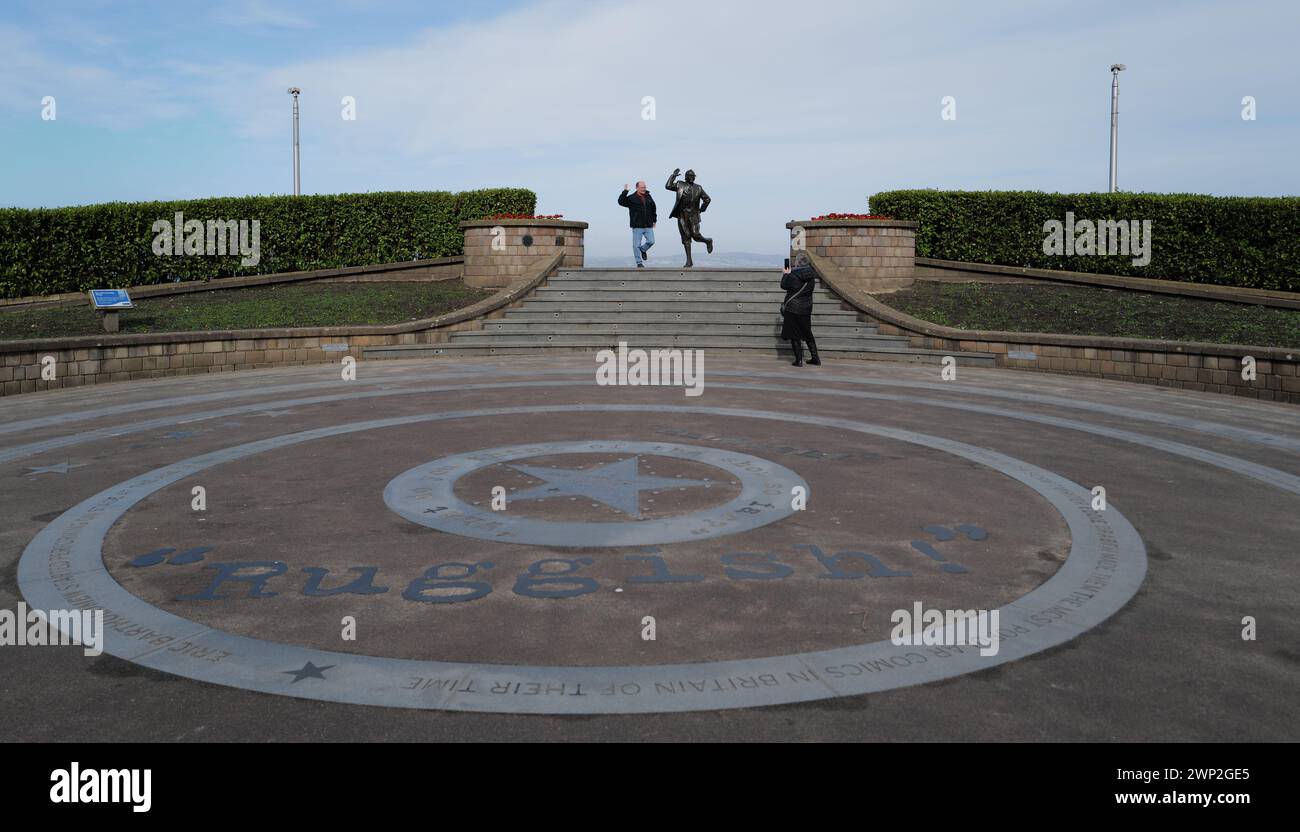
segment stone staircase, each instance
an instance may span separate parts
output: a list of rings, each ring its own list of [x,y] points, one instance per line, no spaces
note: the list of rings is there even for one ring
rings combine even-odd
[[[779,339],[781,324],[779,306],[785,294],[779,287],[780,270],[700,269],[625,269],[563,269],[502,317],[485,320],[482,330],[454,332],[445,343],[370,347],[363,350],[364,358],[409,358],[430,356],[527,354],[542,351],[591,351],[613,347],[625,340],[631,348],[702,348],[709,352],[791,354],[789,344]],[[960,365],[994,366],[992,354],[954,353],[912,348],[907,337],[882,335],[818,283],[814,301],[813,326],[820,353],[827,359],[871,359],[938,364],[944,355],[954,355]]]

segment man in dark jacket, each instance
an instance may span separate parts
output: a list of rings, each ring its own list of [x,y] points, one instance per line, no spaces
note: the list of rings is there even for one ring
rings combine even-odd
[[[811,328],[811,317],[816,280],[816,274],[804,256],[800,256],[793,270],[785,268],[780,285],[786,292],[786,298],[782,305],[783,325],[780,338],[790,341],[795,358],[792,366],[804,366],[801,341],[807,341],[811,355],[808,363],[820,367],[821,363]]]
[[[634,262],[638,268],[644,267],[643,261],[648,259],[648,251],[655,243],[653,229],[657,221],[656,207],[644,181],[637,181],[635,193],[629,195],[626,183],[617,203],[629,209],[629,218],[633,236]]]

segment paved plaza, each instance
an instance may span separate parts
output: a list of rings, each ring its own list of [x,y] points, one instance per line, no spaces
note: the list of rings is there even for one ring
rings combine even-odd
[[[1299,740],[1300,624],[1293,611],[1300,586],[1300,422],[1295,406],[1108,381],[962,365],[948,381],[937,365],[847,359],[796,369],[780,357],[706,352],[701,396],[674,386],[600,386],[592,353],[360,362],[351,381],[333,364],[211,374],[36,393],[0,400],[0,609],[104,609],[104,655],[73,646],[0,649],[0,740],[740,739],[825,740]],[[996,648],[898,641],[893,615],[920,609],[996,611]]]

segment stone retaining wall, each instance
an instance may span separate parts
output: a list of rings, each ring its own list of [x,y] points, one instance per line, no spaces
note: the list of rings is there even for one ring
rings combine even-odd
[[[1159,279],[972,263],[917,257],[915,271],[916,279],[964,282],[1066,284],[1137,291],[1227,302],[1300,310],[1300,293]]]
[[[127,290],[133,300],[197,292],[254,287],[276,284],[302,282],[417,282],[454,279],[462,275],[463,257],[446,257],[390,263],[293,272],[223,278],[207,281],[154,284],[131,287]],[[85,291],[53,295],[0,299],[0,313],[12,310],[43,308],[62,305],[89,304],[89,296]]]
[[[280,366],[325,363],[339,364],[345,355],[361,360],[363,347],[444,343],[454,331],[482,329],[483,321],[503,315],[543,282],[560,265],[561,254],[546,258],[534,258],[530,269],[491,297],[443,316],[391,326],[337,327],[94,336],[52,339],[41,342],[0,342],[0,395],[130,380]],[[54,379],[46,380],[42,374],[44,357],[53,356]]]
[[[349,355],[360,361],[363,346],[436,343],[446,341],[451,332],[482,327],[474,321],[456,324],[435,330],[408,334],[219,339],[119,346],[105,346],[4,353],[0,373],[0,395],[139,379],[318,363],[341,363],[342,358]],[[42,361],[46,355],[55,357],[55,380],[47,381],[42,378]],[[327,351],[326,344],[343,348]]]
[[[956,329],[927,322],[886,306],[855,285],[836,264],[813,252],[811,261],[829,288],[854,309],[878,325],[881,334],[910,336],[911,347],[937,350],[993,353],[998,367],[1087,376],[1300,404],[1300,350],[1270,347],[1036,333],[1018,333]],[[1254,359],[1254,379],[1243,378],[1243,358]]]

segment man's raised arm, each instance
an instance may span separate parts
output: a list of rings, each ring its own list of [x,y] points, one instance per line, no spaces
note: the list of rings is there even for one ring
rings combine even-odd
[[[680,174],[680,168],[676,168],[669,176],[666,185],[666,189],[674,192],[678,189],[675,181],[677,176]]]

